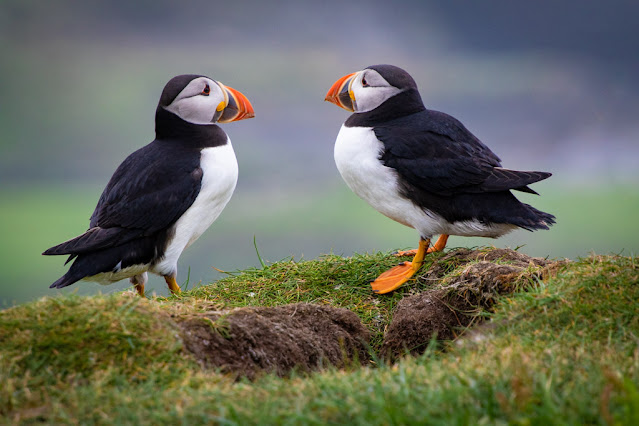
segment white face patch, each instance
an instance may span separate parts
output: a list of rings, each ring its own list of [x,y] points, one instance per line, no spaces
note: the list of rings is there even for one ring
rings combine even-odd
[[[352,80],[350,89],[353,93],[355,100],[355,112],[357,113],[370,111],[376,108],[390,98],[402,92],[401,90],[388,83],[377,71],[370,69],[366,69],[359,72]]]
[[[210,124],[215,123],[217,108],[223,101],[226,106],[225,92],[217,82],[205,77],[200,77],[191,81],[178,95],[172,103],[164,108],[186,121],[195,124]]]

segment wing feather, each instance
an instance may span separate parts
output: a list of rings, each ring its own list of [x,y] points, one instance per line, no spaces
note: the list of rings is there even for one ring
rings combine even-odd
[[[501,159],[496,155],[457,120],[446,114],[435,111],[426,110],[373,129],[377,137],[385,146],[380,158],[386,166],[395,169],[402,179],[410,185],[433,194],[448,196],[464,193],[498,192],[512,189],[536,193],[526,186],[549,177],[550,173],[530,171],[518,171],[501,168]]]
[[[172,225],[193,203],[201,187],[202,171],[199,165],[199,156],[197,152],[186,155],[177,151],[187,149],[173,144],[163,144],[157,140],[131,154],[118,168],[105,188],[91,217],[89,230],[83,234],[49,249],[42,254],[49,255],[68,254],[75,255],[120,245],[139,237],[151,235]]]

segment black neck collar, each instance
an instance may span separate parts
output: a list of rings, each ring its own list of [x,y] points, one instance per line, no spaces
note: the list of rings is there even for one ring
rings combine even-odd
[[[420,94],[417,90],[411,88],[394,96],[373,110],[362,113],[354,113],[346,120],[345,125],[348,127],[372,127],[381,123],[412,114],[425,110]]]
[[[155,131],[157,140],[178,140],[183,144],[199,147],[209,147],[223,145],[226,143],[227,139],[226,135],[222,129],[215,124],[205,125],[200,125],[187,122],[176,115],[168,111],[163,106],[158,106],[156,110],[155,121]]]

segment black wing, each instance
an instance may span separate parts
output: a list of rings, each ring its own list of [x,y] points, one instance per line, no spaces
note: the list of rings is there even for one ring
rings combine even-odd
[[[407,117],[389,122],[385,125],[374,128],[376,137],[385,144],[381,159],[385,165],[395,169],[404,181],[413,186],[437,195],[448,196],[463,193],[495,192],[513,189],[535,193],[527,185],[549,177],[551,173],[539,172],[521,172],[501,168],[501,160],[458,121],[449,115],[435,111],[426,110]]]
[[[119,166],[104,190],[90,220],[90,229],[82,235],[47,250],[43,253],[48,255],[69,254],[76,255],[122,244],[138,237],[151,235],[170,226],[193,204],[201,185],[202,171],[199,166],[200,150],[190,149],[157,140],[133,153]]]

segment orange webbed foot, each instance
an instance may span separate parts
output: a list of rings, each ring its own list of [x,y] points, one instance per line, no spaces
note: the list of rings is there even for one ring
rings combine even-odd
[[[419,247],[412,262],[403,262],[400,264],[383,273],[374,281],[371,284],[373,291],[378,294],[384,294],[393,291],[409,280],[419,269],[423,263],[430,241],[430,240],[420,239]]]
[[[429,248],[430,243],[430,239],[420,239],[419,246],[417,250],[399,251],[394,254],[398,256],[414,255],[412,262],[403,262],[381,274],[376,280],[371,283],[372,291],[378,294],[383,294],[388,293],[396,289],[409,280],[420,268],[424,260],[427,253],[439,252],[443,250],[447,242],[449,235],[445,234],[441,234],[435,244]]]
[[[382,273],[376,280],[371,283],[372,291],[378,294],[383,294],[388,293],[396,289],[409,280],[420,267],[414,267],[413,262],[404,262]],[[419,266],[421,266],[420,262]]]

